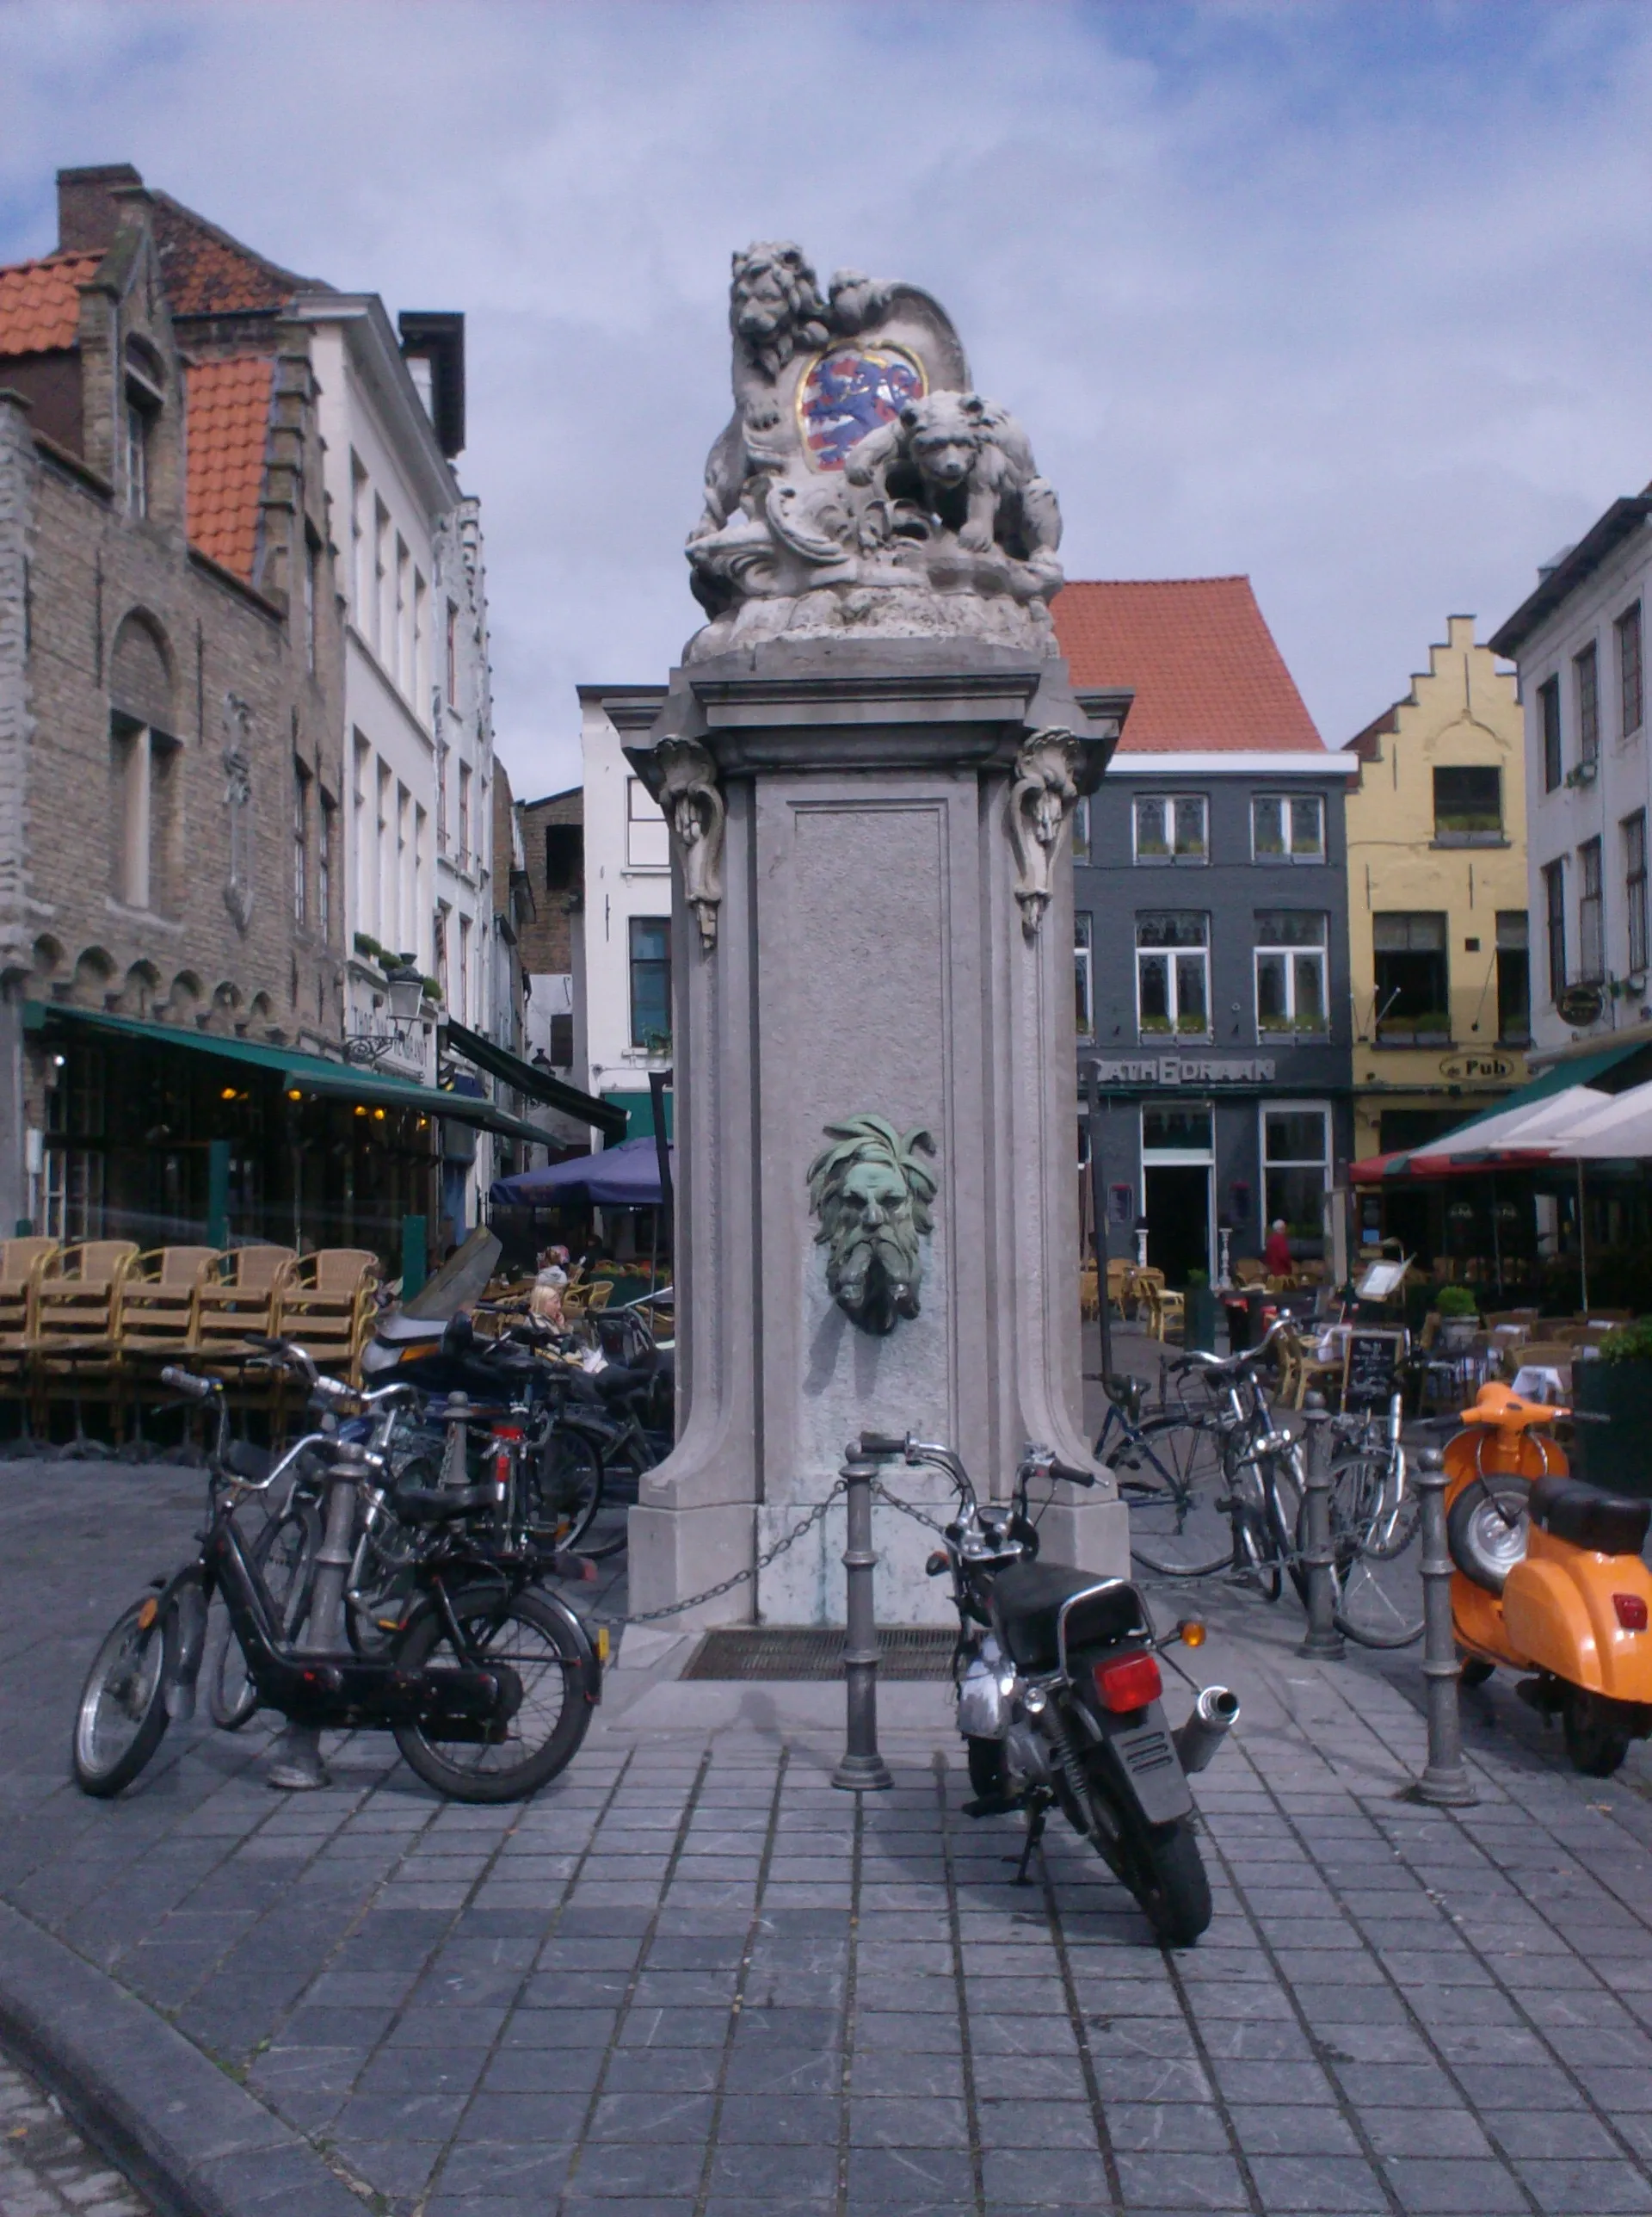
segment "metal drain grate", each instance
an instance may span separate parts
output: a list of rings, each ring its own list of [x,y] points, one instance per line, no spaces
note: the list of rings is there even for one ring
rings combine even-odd
[[[685,1681],[830,1681],[841,1678],[846,1633],[841,1629],[804,1627],[728,1627],[707,1632],[681,1675]],[[888,1681],[937,1681],[950,1678],[956,1638],[954,1631],[943,1627],[879,1628],[880,1678]]]

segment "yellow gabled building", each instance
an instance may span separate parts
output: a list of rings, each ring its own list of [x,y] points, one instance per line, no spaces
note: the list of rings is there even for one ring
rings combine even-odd
[[[1362,766],[1346,802],[1356,1158],[1415,1146],[1495,1106],[1525,1081],[1530,1003],[1523,719],[1513,677],[1474,636],[1473,617],[1450,616],[1446,643],[1431,646],[1428,671],[1414,676],[1410,692],[1347,744]]]

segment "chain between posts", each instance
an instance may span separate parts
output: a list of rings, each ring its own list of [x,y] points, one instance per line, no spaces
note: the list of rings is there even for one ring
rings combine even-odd
[[[757,1557],[754,1563],[703,1591],[653,1610],[633,1613],[616,1621],[623,1624],[643,1624],[670,1617],[721,1596],[753,1579],[820,1522],[833,1503],[847,1491],[847,1482],[841,1478],[801,1522]]]

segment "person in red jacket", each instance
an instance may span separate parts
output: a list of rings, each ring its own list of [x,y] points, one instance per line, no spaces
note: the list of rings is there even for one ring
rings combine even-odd
[[[1274,1220],[1265,1244],[1263,1257],[1269,1275],[1284,1276],[1290,1275],[1294,1266],[1285,1220]]]

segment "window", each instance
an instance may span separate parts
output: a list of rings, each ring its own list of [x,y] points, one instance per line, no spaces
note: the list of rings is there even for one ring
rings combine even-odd
[[[470,838],[472,771],[469,766],[461,763],[459,769],[458,784],[458,818],[457,837],[459,865],[462,868],[469,868],[471,861]]]
[[[427,713],[427,645],[426,632],[428,593],[425,580],[416,566],[413,572],[412,638],[410,695],[422,719]]]
[[[1646,812],[1640,810],[1623,822],[1629,973],[1633,975],[1643,974],[1648,969],[1648,913]]]
[[[389,659],[394,679],[404,694],[409,689],[410,679],[410,658],[409,651],[409,630],[410,613],[409,588],[410,555],[404,542],[398,536],[395,545],[393,627]]]
[[[387,547],[390,532],[390,520],[383,503],[374,498],[374,572],[373,584],[373,623],[372,643],[375,652],[383,658],[386,631],[385,598],[387,589]]]
[[[669,918],[632,917],[629,926],[632,1045],[655,1052],[669,1048],[671,1036],[671,971]]]
[[[317,670],[317,609],[320,550],[317,540],[306,530],[305,540],[305,555],[302,581],[304,639],[306,667],[312,673]]]
[[[640,779],[633,776],[627,779],[627,868],[633,869],[663,870],[669,868],[669,850],[668,828],[663,815]]]
[[[583,879],[583,830],[578,824],[547,824],[545,828],[545,884],[547,893],[568,893],[578,890]]]
[[[136,397],[128,395],[126,406],[126,457],[127,511],[133,518],[145,518],[149,515],[150,497],[149,448],[153,411]]]
[[[1580,917],[1579,920],[1580,979],[1586,982],[1600,982],[1606,977],[1602,868],[1602,843],[1598,837],[1584,843],[1578,849],[1580,867]]]
[[[1496,919],[1496,970],[1499,1041],[1507,1045],[1525,1045],[1530,1041],[1529,921],[1526,911],[1499,911]]]
[[[462,914],[459,920],[459,936],[456,985],[458,1000],[457,1017],[463,1025],[472,1022],[471,963],[472,918]]]
[[[574,1059],[574,1018],[570,1011],[552,1013],[549,1028],[549,1059],[553,1067],[566,1070],[571,1068]]]
[[[1094,1028],[1093,985],[1093,917],[1082,912],[1075,915],[1075,967],[1076,1030],[1081,1039],[1093,1036]]]
[[[293,919],[300,929],[307,924],[309,793],[310,775],[302,764],[295,763],[293,779]]]
[[[1072,837],[1073,856],[1076,862],[1088,863],[1090,859],[1091,826],[1089,797],[1081,795],[1074,809]]]
[[[458,608],[450,601],[447,606],[446,627],[446,699],[450,706],[456,706],[458,700]]]
[[[1599,712],[1598,654],[1593,642],[1574,658],[1575,685],[1580,765],[1594,763],[1599,756]]]
[[[438,731],[435,745],[436,769],[436,833],[438,855],[447,855],[449,846],[447,784],[447,763],[450,749]]]
[[[324,943],[330,940],[332,929],[331,878],[331,861],[336,809],[334,802],[324,794],[321,798],[317,843],[316,882],[316,929]]]
[[[1252,803],[1253,853],[1258,861],[1322,863],[1325,858],[1323,800],[1318,795],[1256,795]]]
[[[1173,1034],[1183,1036],[1209,1037],[1210,1008],[1208,985],[1209,917],[1197,912],[1159,912],[1139,915],[1137,920],[1138,1023],[1143,1035]]]
[[[112,842],[114,867],[114,878],[116,898],[130,908],[148,909],[151,893],[151,787],[150,731],[119,716],[112,724],[110,750]]]
[[[1143,796],[1137,797],[1134,806],[1135,858],[1139,864],[1204,864],[1208,859],[1206,800],[1201,795]]]
[[[1378,1044],[1449,1043],[1451,1031],[1446,914],[1436,912],[1378,912],[1373,917],[1376,992],[1375,1033]]]
[[[1502,843],[1503,831],[1501,770],[1496,767],[1437,767],[1433,773],[1436,843],[1454,845]]]
[[[1210,1159],[1213,1152],[1213,1113],[1209,1102],[1166,1108],[1143,1107],[1142,1113],[1142,1147],[1144,1154]]]
[[[1544,791],[1554,792],[1563,781],[1561,707],[1558,679],[1552,677],[1545,681],[1538,689],[1538,721],[1543,755]]]
[[[1620,732],[1625,738],[1641,728],[1643,713],[1643,671],[1642,609],[1638,602],[1618,618],[1614,628],[1618,645],[1619,679]]]
[[[1322,914],[1291,911],[1262,911],[1256,917],[1255,983],[1256,1022],[1259,1035],[1304,1033],[1323,1034],[1328,1029],[1326,972],[1327,917]]]
[[[1328,1112],[1322,1105],[1293,1104],[1263,1108],[1264,1220],[1269,1225],[1282,1218],[1292,1239],[1318,1242],[1324,1233],[1324,1197],[1329,1185]]]
[[[1557,1004],[1568,985],[1565,920],[1564,861],[1559,859],[1544,868],[1549,990],[1550,1001]]]
[[[351,456],[350,576],[351,614],[358,629],[365,630],[364,614],[367,589],[366,571],[366,509],[367,480],[366,470],[354,452]]]
[[[436,906],[434,926],[434,954],[436,979],[441,1001],[453,1014],[450,988],[449,942],[451,911],[449,904],[439,902]]]

